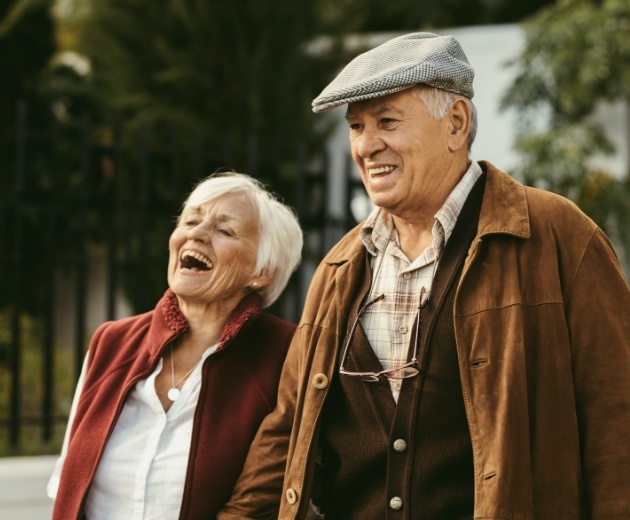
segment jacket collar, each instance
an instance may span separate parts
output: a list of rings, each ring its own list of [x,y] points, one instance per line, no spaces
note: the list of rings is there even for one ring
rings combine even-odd
[[[492,234],[506,234],[526,239],[531,235],[528,206],[524,186],[507,174],[497,168],[488,161],[478,161],[487,176],[483,200],[479,220],[477,236],[482,237]],[[343,240],[333,247],[324,260],[328,265],[340,265],[349,261],[352,257],[365,251],[364,244],[358,239],[362,222],[349,232],[348,237],[355,235],[357,239]]]
[[[491,234],[507,234],[522,238],[529,238],[531,235],[528,205],[524,186],[507,174],[497,168],[488,161],[480,161],[479,163],[487,175],[485,190],[478,225],[478,236],[482,237]]]

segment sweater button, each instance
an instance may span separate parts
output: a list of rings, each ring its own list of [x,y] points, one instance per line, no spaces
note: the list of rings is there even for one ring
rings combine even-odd
[[[297,494],[295,490],[291,488],[288,488],[286,492],[286,497],[289,504],[295,504],[297,500]]]
[[[407,448],[407,443],[402,439],[398,439],[394,441],[393,446],[393,447],[395,451],[400,453],[404,452]]]
[[[318,373],[313,377],[312,382],[313,386],[318,389],[323,389],[327,387],[328,383],[328,379],[326,375],[321,373]]]
[[[390,508],[393,510],[400,510],[403,506],[403,499],[397,496],[393,496],[395,497],[392,497],[389,503]]]

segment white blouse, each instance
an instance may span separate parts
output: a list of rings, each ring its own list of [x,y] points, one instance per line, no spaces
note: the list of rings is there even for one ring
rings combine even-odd
[[[128,396],[108,442],[94,477],[86,502],[86,516],[88,520],[178,520],[180,512],[190,449],[194,414],[200,392],[202,366],[206,358],[216,350],[218,344],[207,349],[202,356],[202,360],[195,368],[181,389],[181,394],[166,413],[155,390],[155,379],[164,366],[161,359],[155,370],[148,378],[137,383]],[[54,500],[57,493],[61,472],[66,456],[71,428],[77,405],[85,380],[86,364],[84,360],[83,369],[77,386],[61,453],[47,487],[48,496]]]

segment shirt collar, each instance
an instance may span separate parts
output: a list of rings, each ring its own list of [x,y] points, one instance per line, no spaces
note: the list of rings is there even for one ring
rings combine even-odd
[[[444,246],[452,232],[462,207],[472,188],[482,173],[482,169],[476,161],[472,161],[462,178],[451,192],[442,206],[435,216],[436,221],[433,229],[434,241],[441,242],[440,247]],[[386,210],[377,207],[369,215],[361,228],[359,236],[364,245],[369,253],[375,256],[380,252],[384,252],[389,242],[396,239],[397,234],[392,216]],[[435,236],[442,234],[442,240]]]

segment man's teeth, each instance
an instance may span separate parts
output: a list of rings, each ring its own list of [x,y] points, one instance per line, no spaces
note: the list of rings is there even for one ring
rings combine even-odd
[[[372,168],[368,169],[368,173],[371,175],[376,174],[392,172],[395,167],[393,166],[384,166],[382,167],[376,168]]]
[[[208,270],[213,269],[214,265],[209,259],[202,255],[196,252],[192,251],[185,251],[182,255],[182,261],[186,261],[189,258],[193,258],[206,266]]]

